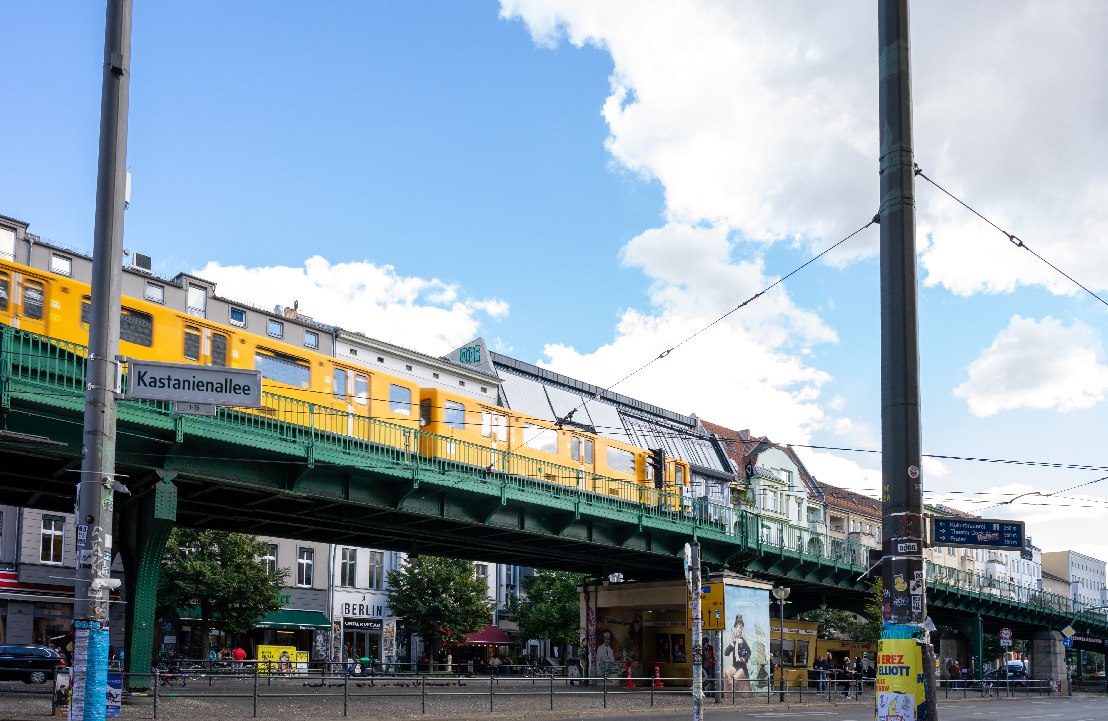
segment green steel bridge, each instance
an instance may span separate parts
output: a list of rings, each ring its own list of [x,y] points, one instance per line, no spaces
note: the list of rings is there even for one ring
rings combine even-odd
[[[117,471],[131,494],[117,494],[114,539],[126,570],[128,667],[148,667],[153,640],[156,587],[165,540],[174,525],[197,527],[578,572],[604,577],[619,571],[629,581],[679,577],[684,543],[699,540],[705,564],[713,571],[726,568],[792,587],[789,616],[822,606],[860,612],[870,591],[866,574],[867,548],[758,514],[613,479],[282,396],[266,392],[262,409],[219,408],[216,417],[180,416],[165,402],[120,401],[117,418]],[[0,324],[0,498],[5,504],[72,512],[81,453],[86,347]],[[1093,637],[1108,638],[1108,621],[1103,614],[1075,613],[1069,599],[929,564],[927,575],[929,610],[935,621],[966,631],[979,649],[981,633],[1009,626],[1017,639],[1071,624]]]

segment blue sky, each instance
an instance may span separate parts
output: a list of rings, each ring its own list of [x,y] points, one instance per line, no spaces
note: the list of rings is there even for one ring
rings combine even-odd
[[[315,317],[437,354],[480,333],[512,355],[607,385],[860,225],[876,210],[876,38],[870,4],[854,2],[810,13],[801,5],[630,4],[596,7],[567,0],[505,0],[505,4],[337,3],[309,11],[290,3],[135,4],[129,152],[134,194],[126,218],[126,246],[152,255],[158,272],[203,271],[225,294],[267,304],[297,301]],[[1056,14],[1037,3],[917,5],[913,21],[918,162],[930,173],[1096,289],[1108,289],[1105,116],[1103,10],[1076,5]],[[1022,256],[1001,237],[920,184],[921,322],[925,450],[936,453],[1108,465],[1101,430],[1107,421],[1108,372],[1101,343],[1106,308]],[[878,448],[880,431],[876,228],[872,228],[831,257],[621,387],[628,394],[782,441]],[[76,248],[91,248],[103,30],[103,5],[0,2],[15,47],[0,73],[12,111],[0,114],[6,173],[0,174],[0,213],[32,222],[32,231]],[[929,470],[929,488],[1016,493],[1026,488],[1055,490],[1092,479],[1088,473],[948,461]],[[1087,500],[1097,508],[1005,509],[1007,515],[1034,514],[1047,546],[1103,520],[1102,500]],[[875,487],[876,455],[811,455],[813,469],[825,480],[858,488]],[[1108,558],[1108,547],[1089,541],[1086,550]]]

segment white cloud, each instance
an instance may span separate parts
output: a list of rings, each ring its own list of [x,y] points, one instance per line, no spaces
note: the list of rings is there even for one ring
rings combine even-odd
[[[949,474],[950,470],[940,459],[925,457],[922,460],[923,474],[925,479],[936,478],[941,478]]]
[[[299,268],[281,266],[263,267],[225,266],[213,261],[194,273],[217,283],[220,289],[231,291],[240,298],[261,307],[290,306],[297,300],[301,312],[323,322],[362,332],[372,337],[434,354],[444,354],[475,337],[480,329],[479,310],[497,319],[508,314],[508,303],[498,299],[459,301],[456,286],[438,280],[398,276],[391,265],[378,266],[368,261],[332,264],[320,256],[312,256]]]
[[[1024,319],[1017,315],[968,368],[969,380],[954,389],[954,395],[967,400],[971,412],[977,416],[990,416],[1002,410],[1024,407],[1040,409],[1055,408],[1062,412],[1090,407],[1103,400],[1108,389],[1108,366],[1098,362],[1102,356],[1100,338],[1095,330],[1077,320],[1069,327],[1047,315],[1040,323],[1032,318]]]

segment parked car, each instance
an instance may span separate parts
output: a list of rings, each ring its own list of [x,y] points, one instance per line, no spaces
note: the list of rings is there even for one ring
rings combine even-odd
[[[55,672],[66,665],[64,658],[57,648],[38,645],[2,645],[0,649],[0,680],[21,680],[27,683],[40,684],[54,678]]]
[[[1022,669],[1009,667],[989,671],[985,673],[985,678],[987,682],[991,682],[996,685],[1027,686],[1027,677]]]

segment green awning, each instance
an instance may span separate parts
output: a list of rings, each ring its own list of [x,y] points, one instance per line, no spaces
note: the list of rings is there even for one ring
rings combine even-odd
[[[314,611],[292,610],[279,610],[264,617],[256,624],[256,628],[270,628],[284,630],[327,630],[331,628],[331,623],[323,613]]]

